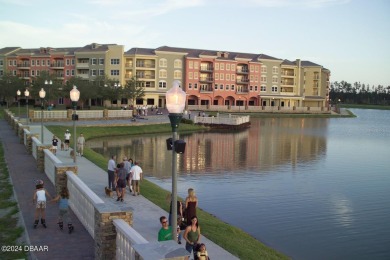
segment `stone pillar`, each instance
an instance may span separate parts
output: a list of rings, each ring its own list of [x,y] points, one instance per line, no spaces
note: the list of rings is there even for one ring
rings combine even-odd
[[[38,134],[33,134],[29,133],[31,134],[27,134],[26,139],[27,137],[26,144],[26,148],[28,152],[28,154],[32,154],[32,137],[34,137],[38,138]]]
[[[71,109],[67,109],[67,118],[68,120],[72,120],[72,118],[73,110]]]
[[[66,171],[71,171],[75,174],[77,175],[78,173],[78,168],[76,165],[72,164],[57,164],[55,167],[55,184],[56,194],[57,194],[61,191],[62,187],[67,187],[67,178]]]
[[[108,109],[104,109],[103,112],[103,120],[107,120],[108,118]]]
[[[44,149],[50,149],[51,147],[51,145],[40,145],[38,146],[37,147],[37,168],[42,172],[44,172],[44,160],[45,158]]]
[[[125,208],[121,208],[122,212],[114,205],[107,205],[107,203],[95,205],[95,227],[94,231],[95,237],[95,259],[116,259],[116,228],[113,222],[114,219],[122,219],[130,225],[134,224],[133,223],[133,216],[131,207]]]
[[[20,143],[22,143],[23,145],[24,141],[24,129],[25,129],[29,130],[29,126],[21,125],[20,125],[19,129],[19,133]]]

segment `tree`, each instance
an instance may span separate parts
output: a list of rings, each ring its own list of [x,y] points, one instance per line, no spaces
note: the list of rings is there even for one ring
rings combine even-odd
[[[131,99],[134,108],[136,104],[135,103],[136,99],[141,98],[143,98],[145,95],[145,90],[143,86],[141,81],[139,81],[137,77],[132,77],[131,79],[127,81],[123,91],[124,96]]]
[[[63,87],[62,80],[58,80],[54,75],[46,71],[41,71],[40,75],[35,77],[32,82],[30,92],[31,92],[30,96],[36,98],[34,99],[39,98],[39,91],[43,88],[46,92],[45,100],[50,104],[56,104],[58,99],[58,98],[63,96]],[[45,82],[49,83],[51,80],[52,84],[45,84]]]
[[[7,107],[15,101],[15,97],[17,97],[17,90],[21,90],[21,97],[24,97],[24,91],[26,87],[23,80],[16,76],[12,76],[11,72],[10,74],[3,75],[0,79],[0,92],[1,102],[5,102],[7,103]]]

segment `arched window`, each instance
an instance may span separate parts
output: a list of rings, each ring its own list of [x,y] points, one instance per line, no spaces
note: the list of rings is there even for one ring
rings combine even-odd
[[[159,77],[162,78],[167,78],[167,72],[164,68],[163,70],[160,70],[159,73]]]
[[[182,72],[178,70],[175,70],[174,73],[174,79],[181,79],[182,77]]]
[[[182,61],[179,59],[175,59],[174,64],[174,68],[182,68]]]
[[[167,61],[164,57],[163,59],[160,59],[159,62],[159,66],[162,67],[167,67]]]

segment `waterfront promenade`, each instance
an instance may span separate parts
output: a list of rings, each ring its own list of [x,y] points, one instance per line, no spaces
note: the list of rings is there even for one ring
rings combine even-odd
[[[34,158],[28,154],[23,144],[21,144],[9,125],[2,119],[0,125],[0,131],[4,145],[5,155],[14,187],[21,211],[22,219],[26,226],[26,244],[37,245],[47,245],[50,252],[40,252],[33,255],[40,259],[59,259],[72,257],[72,259],[94,259],[93,241],[88,233],[72,213],[76,231],[70,235],[65,232],[60,232],[56,224],[58,208],[55,204],[48,205],[47,216],[48,229],[43,229],[41,225],[37,230],[32,229],[33,213],[32,196],[34,189],[34,180],[39,178],[43,179],[49,192],[54,196],[54,187],[43,173],[38,172]],[[113,203],[120,207],[125,205],[133,208],[133,228],[149,241],[157,241],[157,233],[160,228],[159,217],[163,215],[167,216],[169,214],[143,197],[141,192],[141,196],[129,196],[128,189],[124,203],[116,202],[115,198],[105,197],[104,188],[107,184],[107,173],[85,158],[77,157],[78,177],[106,203]],[[89,121],[78,121],[77,125],[132,125],[156,123],[168,123],[168,116],[151,116],[146,119],[141,119],[134,122],[127,120]],[[202,236],[201,242],[206,244],[210,257],[214,259],[238,259],[206,238]],[[69,151],[59,151],[56,156],[64,163],[72,163],[73,159],[69,156]],[[52,134],[44,127],[44,143],[51,143]],[[40,124],[34,124],[29,126],[32,133],[40,133]],[[71,126],[72,122],[59,123]],[[185,243],[183,239],[183,248]]]

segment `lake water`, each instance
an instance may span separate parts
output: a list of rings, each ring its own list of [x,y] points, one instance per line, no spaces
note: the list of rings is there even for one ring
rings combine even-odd
[[[349,118],[315,119],[311,118],[298,119],[281,118],[251,119],[252,125],[250,129],[235,133],[194,133],[180,136],[187,142],[186,152],[178,157],[178,194],[185,199],[188,187],[195,188],[199,201],[199,206],[224,221],[242,229],[264,243],[295,259],[390,259],[390,111],[350,109],[359,117]],[[124,154],[139,160],[148,178],[169,191],[171,188],[171,153],[167,151],[165,140],[171,135],[159,135],[128,138],[118,138],[100,139],[88,144],[94,149],[108,158],[110,154],[117,154],[121,159]]]

